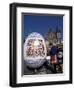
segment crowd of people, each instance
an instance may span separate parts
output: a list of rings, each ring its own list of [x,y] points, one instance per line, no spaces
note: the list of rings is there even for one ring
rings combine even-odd
[[[46,55],[51,57],[50,62],[51,66],[52,64],[55,70],[55,72],[60,73],[58,72],[63,72],[63,45],[62,44],[56,45],[58,44],[52,45],[54,44],[50,44],[50,49],[48,49],[47,53],[48,54]]]

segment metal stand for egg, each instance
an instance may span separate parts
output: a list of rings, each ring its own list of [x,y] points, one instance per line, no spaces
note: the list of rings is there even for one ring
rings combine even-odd
[[[33,74],[38,74],[38,69],[39,67],[35,68],[31,68],[35,71],[34,72]]]
[[[38,74],[36,73],[38,72],[36,68],[34,70],[34,74]]]
[[[37,74],[38,72],[37,68],[34,68],[28,67],[28,69],[32,69],[33,70],[33,74]]]

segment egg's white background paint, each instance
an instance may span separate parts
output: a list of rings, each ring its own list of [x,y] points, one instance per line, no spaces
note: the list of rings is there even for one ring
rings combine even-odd
[[[74,84],[59,85],[42,86],[32,87],[27,87],[17,88],[13,88],[9,87],[9,23],[10,25],[9,20],[9,3],[15,2],[30,3],[43,4],[58,5],[66,5],[73,6],[73,16],[74,14],[74,0],[0,0],[0,90],[66,90],[64,89],[69,90],[74,90]],[[74,19],[73,17],[73,21],[74,23]],[[73,60],[73,64],[74,65],[74,62]],[[74,35],[74,30],[73,32]],[[74,68],[74,66],[73,65],[73,68]],[[74,78],[73,81],[74,83]],[[74,29],[74,27],[72,28]],[[74,36],[73,37],[74,39]],[[74,46],[74,43],[73,44]],[[73,49],[74,51],[74,48]],[[74,75],[74,72],[73,73]]]

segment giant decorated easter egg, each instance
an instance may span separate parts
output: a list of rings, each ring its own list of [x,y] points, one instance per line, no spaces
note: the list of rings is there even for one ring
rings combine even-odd
[[[24,53],[24,60],[27,66],[33,68],[37,68],[41,66],[42,66],[46,59],[45,60],[47,53],[46,52],[46,48],[45,41],[42,35],[36,32],[34,32],[29,35],[28,36],[25,41],[24,44],[24,51],[23,49]]]

